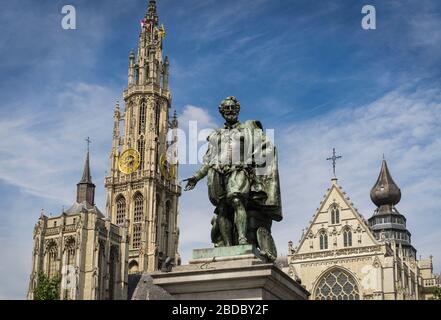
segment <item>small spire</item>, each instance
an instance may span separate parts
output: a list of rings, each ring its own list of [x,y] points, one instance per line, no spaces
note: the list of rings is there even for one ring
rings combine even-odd
[[[90,169],[89,156],[90,152],[89,147],[91,141],[89,137],[86,139],[87,143],[87,153],[82,176],[81,181],[77,185],[77,203],[81,203],[85,201],[91,205],[94,205],[95,186],[92,181],[91,173]]]
[[[82,179],[81,177],[80,183],[92,183],[92,180],[90,171],[89,154],[89,150],[91,141],[89,137],[86,138],[88,139],[85,139],[87,143],[87,153],[83,171]]]
[[[371,190],[370,196],[373,203],[379,207],[384,206],[394,206],[400,202],[401,196],[401,191],[392,178],[388,168],[386,160],[383,159],[381,168],[380,173],[377,180],[375,184]]]
[[[150,30],[153,30],[152,26],[153,27],[157,26],[158,22],[158,17],[157,12],[156,1],[154,0],[150,0],[149,3],[147,11],[145,17],[146,23],[148,19],[153,25],[150,24]],[[146,24],[148,30],[149,23]]]
[[[156,2],[155,0],[151,0],[149,1],[148,12],[150,14],[156,14]]]

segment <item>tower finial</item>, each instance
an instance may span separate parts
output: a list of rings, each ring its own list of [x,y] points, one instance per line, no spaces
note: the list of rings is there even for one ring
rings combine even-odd
[[[91,141],[89,137],[88,136],[85,140],[87,143],[87,153],[89,153],[89,149]],[[88,155],[87,156],[88,158]]]
[[[336,179],[336,160],[340,159],[341,158],[343,157],[339,155],[339,156],[336,155],[335,148],[333,148],[333,152],[332,157],[327,158],[326,160],[328,161],[332,160],[333,170],[333,178]]]

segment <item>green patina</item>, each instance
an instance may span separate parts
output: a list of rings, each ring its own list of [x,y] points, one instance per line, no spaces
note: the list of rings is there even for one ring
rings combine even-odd
[[[282,212],[276,147],[265,134],[259,121],[252,120],[241,123],[238,118],[240,107],[239,101],[234,97],[228,97],[219,105],[219,110],[225,121],[225,126],[214,131],[208,138],[208,149],[203,161],[203,165],[196,174],[187,179],[186,191],[192,190],[200,180],[207,176],[208,184],[209,200],[215,207],[214,216],[212,220],[211,240],[221,255],[238,255],[237,250],[241,251],[241,245],[254,245],[259,251],[259,255],[273,262],[277,256],[277,251],[271,233],[272,220],[282,221]]]

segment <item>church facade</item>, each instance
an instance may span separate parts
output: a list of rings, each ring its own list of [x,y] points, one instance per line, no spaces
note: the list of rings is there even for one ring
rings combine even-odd
[[[82,178],[77,185],[77,197],[75,202],[69,209],[54,217],[49,217],[42,214],[35,226],[33,236],[32,268],[27,299],[34,299],[34,291],[37,287],[40,274],[44,273],[48,278],[61,277],[60,292],[60,299],[73,300],[86,300],[127,299],[127,258],[128,248],[127,244],[128,236],[126,230],[113,224],[94,204],[95,186],[92,182],[88,150]]]
[[[433,288],[437,285],[437,279],[433,273],[432,258],[418,261],[415,248],[411,244],[411,235],[406,226],[406,219],[395,207],[401,197],[401,191],[391,177],[386,161],[383,161],[379,177],[371,192],[371,199],[378,207],[370,219],[366,220],[354,206],[347,194],[338,183],[337,179],[333,178],[331,184],[313,217],[308,228],[303,233],[298,246],[294,247],[291,241],[288,245],[288,266],[285,270],[292,277],[301,282],[311,294],[310,298],[317,300],[408,300],[427,299],[431,297]]]

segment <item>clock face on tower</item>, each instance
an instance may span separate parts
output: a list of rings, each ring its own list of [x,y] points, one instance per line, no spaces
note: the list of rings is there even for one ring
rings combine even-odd
[[[126,149],[121,155],[118,163],[120,171],[125,174],[130,174],[137,170],[139,168],[140,162],[140,155],[138,151],[134,149]]]

